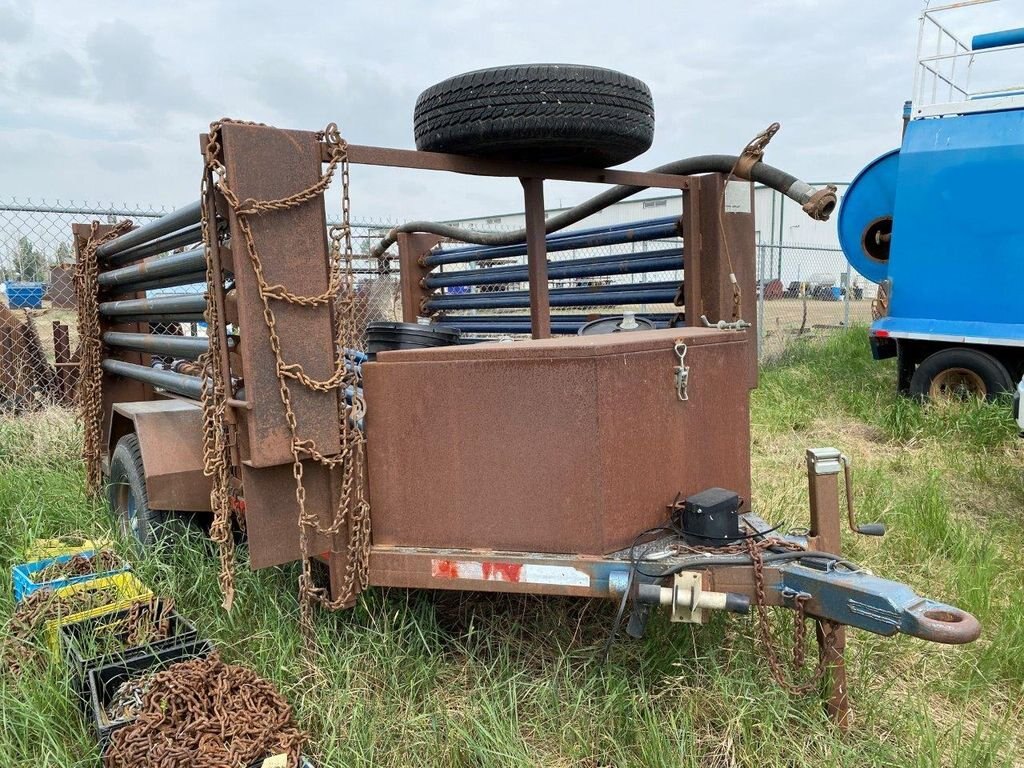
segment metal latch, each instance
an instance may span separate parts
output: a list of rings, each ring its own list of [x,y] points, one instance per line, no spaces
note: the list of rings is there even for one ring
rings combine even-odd
[[[728,322],[721,320],[714,324],[710,322],[705,314],[700,317],[704,327],[713,328],[720,330],[734,330],[739,331],[752,327],[751,323],[740,319],[733,322]]]
[[[687,347],[685,343],[681,341],[676,341],[674,349],[680,363],[674,367],[677,396],[680,401],[688,401],[689,366],[685,365],[685,358],[687,351]]]

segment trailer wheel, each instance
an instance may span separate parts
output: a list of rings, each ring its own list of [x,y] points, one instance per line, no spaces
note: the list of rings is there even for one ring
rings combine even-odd
[[[918,366],[911,379],[910,394],[923,400],[946,401],[958,399],[979,398],[991,400],[1013,388],[1013,383],[1007,369],[993,356],[979,350],[954,347],[937,352],[929,356]]]
[[[111,457],[108,496],[110,507],[120,530],[126,538],[132,538],[143,547],[152,546],[158,539],[169,518],[169,512],[150,509],[146,488],[144,467],[137,435],[129,434],[119,440]]]
[[[534,64],[485,69],[454,76],[427,89],[418,96],[414,112],[414,130],[417,149],[422,150],[540,162],[559,162],[601,167],[613,166],[631,160],[651,147],[654,130],[653,100],[648,86],[638,79],[612,70],[588,66],[561,64]]]

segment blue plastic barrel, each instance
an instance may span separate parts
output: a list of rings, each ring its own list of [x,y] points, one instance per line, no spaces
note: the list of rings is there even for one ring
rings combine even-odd
[[[42,308],[42,302],[45,291],[45,284],[37,282],[6,282],[5,287],[8,299],[8,304],[11,309],[37,309]]]

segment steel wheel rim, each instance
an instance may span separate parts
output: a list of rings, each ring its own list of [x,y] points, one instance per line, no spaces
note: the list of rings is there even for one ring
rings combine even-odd
[[[932,381],[929,388],[929,397],[933,400],[948,400],[976,398],[983,399],[988,394],[984,379],[976,372],[967,368],[955,367],[946,369],[935,376]]]
[[[119,527],[123,535],[138,539],[140,526],[136,501],[127,483],[119,485],[116,499],[117,505],[116,509]]]

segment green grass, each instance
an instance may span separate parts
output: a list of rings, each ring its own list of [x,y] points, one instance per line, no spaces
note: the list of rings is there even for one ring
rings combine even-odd
[[[235,610],[228,616],[219,609],[215,560],[207,543],[193,534],[166,553],[137,562],[143,579],[176,603],[231,660],[245,663],[279,683],[311,734],[312,754],[322,766],[770,766],[1020,766],[1024,688],[1024,619],[1018,603],[1024,578],[1024,452],[1005,407],[977,405],[927,409],[894,396],[894,369],[869,359],[865,332],[856,330],[820,345],[800,347],[763,373],[752,403],[755,502],[766,517],[798,524],[807,521],[803,449],[832,444],[854,458],[856,503],[861,521],[882,520],[890,531],[883,541],[847,536],[846,552],[881,575],[907,581],[923,593],[975,611],[985,626],[981,642],[948,649],[903,637],[888,639],[851,631],[848,659],[854,722],[846,736],[832,728],[815,697],[793,698],[773,685],[748,620],[719,617],[696,629],[657,617],[642,643],[618,642],[606,664],[601,649],[614,613],[606,603],[562,599],[371,590],[351,612],[319,615],[316,630],[322,653],[306,656],[297,630],[296,567],[251,572],[240,566]],[[73,422],[59,413],[0,422],[0,566],[7,572],[31,539],[74,532],[113,535],[104,509],[84,498]],[[23,768],[99,765],[89,728],[76,711],[58,663],[27,677],[0,676],[0,764]],[[13,610],[9,591],[0,589],[0,623]]]

